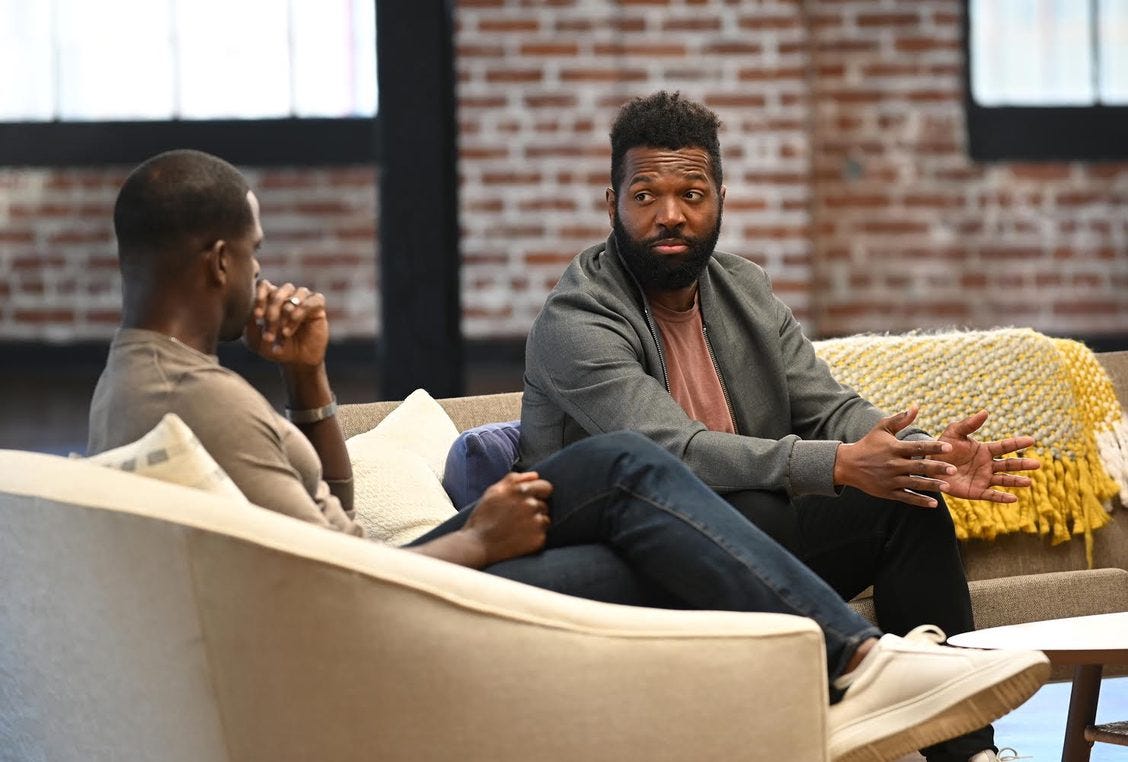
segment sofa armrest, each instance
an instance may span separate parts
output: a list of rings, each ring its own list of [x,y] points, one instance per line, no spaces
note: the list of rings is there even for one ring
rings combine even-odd
[[[822,635],[810,620],[782,615],[654,610],[597,603],[548,592],[324,529],[207,493],[53,456],[0,450],[0,611],[5,612],[5,637],[0,649],[0,736],[30,758],[85,759],[92,748],[114,758],[413,760],[826,759],[826,670]]]

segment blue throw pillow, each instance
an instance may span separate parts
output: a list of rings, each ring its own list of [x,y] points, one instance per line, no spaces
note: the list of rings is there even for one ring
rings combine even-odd
[[[483,491],[511,470],[518,457],[518,446],[520,435],[520,421],[511,421],[500,423],[492,423],[469,429],[460,434],[449,450],[444,470],[443,485],[456,508],[460,510],[479,498]]]

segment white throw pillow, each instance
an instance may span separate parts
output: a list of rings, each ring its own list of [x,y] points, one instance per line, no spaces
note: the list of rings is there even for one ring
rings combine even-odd
[[[372,430],[352,437],[346,443],[352,463],[356,519],[372,537],[396,545],[406,544],[455,514],[455,509],[441,482],[447,454],[458,434],[457,428],[440,405],[420,388],[410,395]]]
[[[249,504],[245,497],[219,464],[214,460],[188,426],[175,413],[167,413],[153,429],[135,442],[86,458],[92,463],[133,473],[234,498],[240,502]]]

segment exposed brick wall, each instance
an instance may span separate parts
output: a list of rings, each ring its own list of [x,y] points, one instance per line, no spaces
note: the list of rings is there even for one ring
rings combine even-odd
[[[782,295],[802,314],[807,311],[811,278],[810,195],[805,73],[807,34],[798,2],[514,2],[480,0],[459,4],[457,46],[462,187],[465,328],[468,335],[523,335],[567,262],[580,250],[605,238],[610,230],[603,195],[609,181],[608,127],[623,101],[661,87],[678,90],[715,108],[726,125],[722,142],[728,198],[720,247],[747,254],[770,270]]]
[[[120,319],[120,285],[112,226],[112,204],[129,168],[50,170],[0,169],[0,340],[30,340],[65,341],[107,338]],[[376,240],[375,171],[367,168],[245,171],[260,199],[267,240],[260,257],[264,275],[278,282],[292,279],[328,294],[335,337],[372,336],[376,330],[376,265],[373,253]]]
[[[727,200],[721,247],[747,255],[767,268],[781,294],[815,335],[956,325],[1022,324],[1057,333],[1128,333],[1128,165],[974,165],[965,157],[959,36],[961,0],[618,0],[463,0],[458,3],[456,36],[461,158],[464,331],[474,338],[522,336],[569,258],[609,231],[602,193],[608,181],[607,129],[617,107],[628,97],[673,87],[712,106],[722,117]],[[0,339],[104,338],[116,323],[118,297],[108,212],[123,170],[9,170],[0,170]],[[377,333],[375,172],[367,169],[247,170],[262,199],[267,239],[262,265],[271,277],[300,279],[331,295],[335,336],[360,338]]]
[[[900,0],[896,2],[813,0],[805,4],[812,33],[815,258],[818,276],[813,294],[815,324],[821,333],[961,325],[981,327],[1004,324],[1026,325],[1060,334],[1128,333],[1128,164],[973,164],[967,157],[962,105],[961,3],[954,0]]]

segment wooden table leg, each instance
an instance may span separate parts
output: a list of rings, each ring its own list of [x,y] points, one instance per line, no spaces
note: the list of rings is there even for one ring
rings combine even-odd
[[[1084,738],[1085,727],[1095,722],[1102,671],[1102,665],[1081,665],[1076,668],[1071,692],[1062,757],[1062,762],[1086,762],[1090,759],[1091,743]]]

